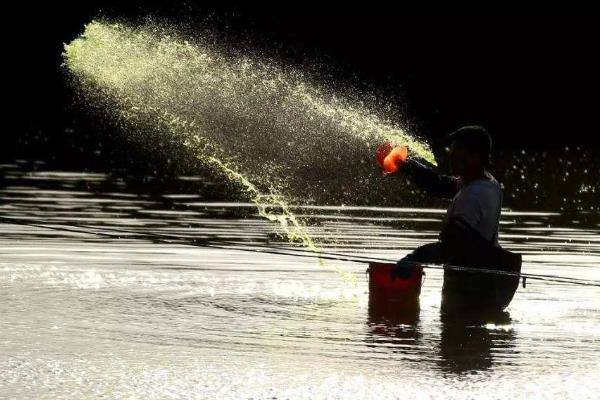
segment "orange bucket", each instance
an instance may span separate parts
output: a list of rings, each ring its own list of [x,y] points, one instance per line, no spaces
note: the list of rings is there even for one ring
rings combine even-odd
[[[371,301],[403,303],[407,305],[413,305],[418,303],[420,293],[424,274],[423,267],[416,265],[409,267],[405,277],[399,277],[393,280],[390,277],[391,272],[396,265],[391,263],[370,263],[367,271],[369,278],[369,296]]]

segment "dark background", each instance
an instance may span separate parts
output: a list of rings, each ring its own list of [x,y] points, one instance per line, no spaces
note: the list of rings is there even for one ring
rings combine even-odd
[[[342,16],[341,10],[288,10],[234,6],[223,7],[195,5],[191,2],[129,2],[126,6],[113,2],[90,2],[83,5],[58,5],[32,6],[17,15],[17,25],[8,41],[12,44],[8,61],[12,70],[7,83],[14,92],[10,97],[14,109],[6,117],[16,124],[3,133],[2,154],[4,158],[20,156],[41,158],[86,161],[85,152],[73,152],[72,136],[78,122],[60,66],[62,47],[82,32],[84,24],[99,16],[136,19],[149,14],[181,21],[190,26],[211,26],[230,44],[247,46],[303,68],[321,71],[326,78],[366,93],[374,93],[393,100],[418,132],[434,144],[451,130],[465,124],[482,123],[492,132],[498,149],[561,149],[567,146],[591,149],[598,146],[598,126],[597,122],[600,88],[598,52],[599,20],[593,17],[487,16],[464,16],[380,15],[364,11]]]

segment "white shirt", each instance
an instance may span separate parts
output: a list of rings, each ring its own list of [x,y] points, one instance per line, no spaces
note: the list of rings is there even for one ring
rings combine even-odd
[[[485,238],[491,241],[493,239],[495,244],[498,245],[498,236],[497,234],[502,203],[502,191],[500,185],[490,173],[485,173],[487,179],[478,179],[460,188],[458,192],[453,199],[447,211],[446,220],[452,217],[458,217],[467,223]]]

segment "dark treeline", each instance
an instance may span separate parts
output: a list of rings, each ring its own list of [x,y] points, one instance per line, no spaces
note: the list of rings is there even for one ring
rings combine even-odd
[[[77,6],[46,5],[29,8],[20,14],[11,61],[11,104],[15,109],[9,120],[17,123],[2,134],[1,159],[28,158],[44,159],[54,166],[85,169],[128,168],[148,173],[160,168],[160,160],[139,150],[132,152],[111,128],[74,104],[61,65],[62,45],[82,32],[84,24],[97,17],[122,18],[134,21],[149,15],[176,21],[191,30],[209,27],[226,43],[256,51],[320,76],[322,80],[350,88],[355,92],[384,97],[397,104],[398,114],[419,134],[440,148],[442,138],[451,130],[461,125],[476,123],[485,125],[492,133],[502,158],[496,165],[512,169],[499,173],[517,181],[513,159],[528,160],[529,154],[549,152],[555,167],[564,152],[564,166],[569,161],[583,162],[576,149],[585,152],[590,168],[582,165],[576,169],[585,190],[598,153],[598,136],[595,116],[600,88],[600,62],[594,54],[600,26],[595,18],[571,17],[449,17],[377,15],[340,15],[339,10],[253,9],[248,6],[215,7],[184,2],[122,2],[100,1]],[[558,179],[572,179],[560,172]],[[551,176],[535,170],[540,177]]]

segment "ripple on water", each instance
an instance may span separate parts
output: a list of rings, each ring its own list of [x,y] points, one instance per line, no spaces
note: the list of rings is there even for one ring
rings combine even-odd
[[[419,310],[384,316],[369,305],[363,264],[342,262],[342,267],[360,277],[355,287],[340,279],[334,269],[310,259],[191,246],[191,237],[228,238],[233,231],[238,242],[256,246],[273,240],[270,224],[255,217],[251,208],[241,204],[189,205],[186,197],[169,199],[175,212],[142,212],[148,207],[160,211],[161,203],[108,193],[85,195],[59,185],[58,195],[34,195],[35,187],[13,182],[11,192],[0,192],[2,214],[36,226],[4,222],[0,248],[0,397],[56,398],[109,397],[163,398],[387,398],[426,396],[434,398],[594,398],[600,389],[598,378],[600,303],[597,288],[529,282],[526,289],[519,288],[507,314],[489,321],[444,320],[439,313],[441,278],[439,271],[427,272]],[[329,250],[394,258],[435,237],[436,222],[442,215],[437,211],[413,209],[330,209],[315,210],[321,222],[312,233],[338,237]],[[599,279],[600,250],[596,244],[599,231],[592,227],[567,226],[547,215],[506,213],[513,223],[501,225],[502,244],[525,254],[524,271]],[[155,233],[187,239],[173,242],[156,241]],[[405,227],[390,226],[385,218],[407,218]],[[68,231],[73,225],[105,235]],[[243,217],[236,213],[245,206],[248,211]]]

